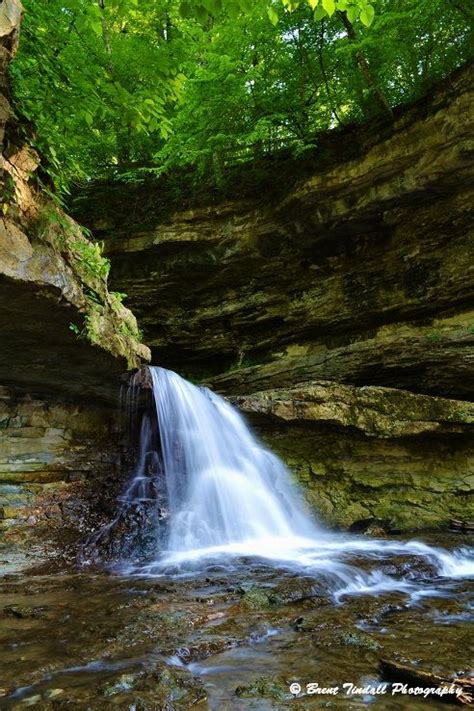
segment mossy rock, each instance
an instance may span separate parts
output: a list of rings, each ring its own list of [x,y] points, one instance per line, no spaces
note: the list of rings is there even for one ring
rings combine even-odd
[[[369,635],[354,631],[345,631],[338,635],[336,640],[340,645],[347,646],[352,646],[374,652],[380,650],[381,645]]]
[[[260,588],[252,587],[246,591],[240,601],[240,605],[245,608],[250,609],[267,609],[270,605],[270,601],[269,597],[265,591]]]
[[[240,686],[236,688],[235,693],[239,698],[253,698],[257,697],[275,699],[273,700],[283,701],[288,695],[288,686],[283,680],[278,677],[267,676],[263,676],[258,678],[251,684],[244,686]]]

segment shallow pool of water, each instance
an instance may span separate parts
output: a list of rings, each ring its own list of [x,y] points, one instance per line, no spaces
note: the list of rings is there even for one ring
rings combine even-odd
[[[417,598],[403,590],[341,596],[337,600],[324,577],[302,571],[297,572],[248,557],[234,560],[233,566],[210,562],[179,578],[118,575],[105,571],[74,572],[43,575],[22,573],[5,576],[0,586],[1,708],[78,709],[178,709],[196,708],[222,710],[258,709],[374,708],[378,710],[446,708],[440,701],[391,694],[392,687],[374,694],[369,689],[385,682],[379,671],[380,659],[405,661],[447,677],[471,672],[472,658],[473,582],[438,577],[427,562],[402,555],[370,562],[355,551],[346,562],[370,570],[374,565],[389,575],[404,575],[427,593]],[[467,539],[455,535],[429,541],[449,547],[468,544]],[[305,694],[309,682],[329,690],[339,686],[339,693]],[[297,696],[290,692],[290,684],[299,684],[301,691]]]

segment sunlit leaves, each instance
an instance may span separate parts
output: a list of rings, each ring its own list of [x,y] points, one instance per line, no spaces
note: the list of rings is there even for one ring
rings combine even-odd
[[[347,10],[347,16],[350,22],[354,23],[357,18],[358,14],[358,8],[354,6],[350,6]]]
[[[38,146],[48,158],[48,170],[60,188],[72,180],[104,175],[142,175],[142,171],[161,172],[189,166],[198,177],[213,174],[220,181],[231,160],[250,160],[255,153],[273,151],[288,145],[298,154],[317,141],[317,134],[339,124],[362,120],[377,112],[373,96],[355,61],[355,53],[361,49],[378,84],[392,106],[416,97],[436,78],[442,76],[469,57],[469,34],[463,14],[443,0],[215,0],[105,0],[104,12],[95,0],[23,0],[26,8],[19,56],[11,68],[17,104],[22,114],[35,123]],[[356,40],[349,38],[347,20],[353,27]]]
[[[368,4],[361,10],[360,15],[360,19],[363,24],[368,27],[372,24],[374,17],[375,11],[372,5]]]
[[[48,159],[50,173],[58,186],[63,186],[68,178],[87,176],[93,165],[102,161],[111,164],[133,159],[133,147],[154,133],[166,140],[171,130],[168,112],[180,94],[183,82],[180,64],[186,53],[183,21],[167,1],[143,0],[140,5],[134,0],[106,0],[104,10],[98,3],[79,0],[25,0],[25,14],[19,55],[12,67],[14,86],[22,112],[36,124],[38,147]],[[172,25],[172,44],[166,33]]]
[[[220,13],[222,9],[222,4],[221,0],[203,0],[203,5],[208,12],[214,15],[216,15]]]
[[[279,17],[277,12],[273,6],[269,6],[268,9],[268,14],[269,18],[273,25],[277,25]]]
[[[207,15],[218,16],[223,12],[235,20],[240,14],[250,12],[252,8],[259,7],[266,12],[272,24],[276,25],[280,19],[275,0],[257,0],[253,4],[248,0],[200,0],[196,1],[184,0],[180,5],[180,11],[183,17],[188,18],[195,17],[199,22],[205,23]],[[314,17],[318,20],[328,17],[332,17],[336,11],[349,11],[353,22],[358,17],[366,27],[372,23],[375,14],[374,7],[365,0],[280,0],[285,10],[291,13],[300,7],[307,5],[315,12]]]
[[[335,0],[322,0],[322,5],[324,9],[329,16],[331,16],[334,14],[336,7]]]
[[[313,16],[316,21],[318,21],[326,17],[326,11],[322,5],[320,5],[315,9],[314,14]]]

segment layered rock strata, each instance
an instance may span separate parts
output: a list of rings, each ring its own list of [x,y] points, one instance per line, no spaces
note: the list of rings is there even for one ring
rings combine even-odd
[[[152,349],[154,362],[182,372],[234,399],[306,485],[312,501],[327,521],[346,526],[369,517],[384,518],[403,529],[445,524],[451,516],[472,518],[473,428],[464,418],[471,417],[474,386],[474,302],[472,210],[472,67],[464,67],[413,106],[396,111],[394,124],[345,128],[322,139],[305,174],[285,185],[285,176],[296,173],[291,160],[278,162],[278,174],[265,181],[265,189],[237,200],[212,201],[188,210],[166,211],[166,196],[153,184],[128,189],[128,200],[121,186],[97,186],[77,200],[78,213],[87,216],[111,259],[113,288],[126,292]]]
[[[59,529],[72,528],[78,523],[68,502],[80,507],[79,482],[84,479],[104,480],[107,476],[118,475],[117,463],[120,457],[118,442],[111,434],[115,426],[121,373],[150,359],[149,349],[142,344],[136,318],[122,305],[120,296],[109,291],[107,283],[108,263],[97,246],[88,240],[83,231],[44,190],[40,178],[40,158],[30,146],[27,125],[19,125],[13,119],[7,69],[17,47],[22,9],[18,0],[4,0],[0,5],[0,411],[0,524],[8,541],[35,540],[48,521]]]
[[[232,398],[271,448],[283,458],[304,486],[308,499],[324,522],[346,528],[374,518],[389,528],[414,530],[448,525],[451,518],[463,520],[472,515],[474,483],[474,404],[375,386],[357,387],[322,381],[304,382],[288,389],[278,389]]]

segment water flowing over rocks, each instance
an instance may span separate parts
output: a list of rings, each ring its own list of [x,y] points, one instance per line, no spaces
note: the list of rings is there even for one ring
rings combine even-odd
[[[71,486],[73,478],[116,492],[127,472],[117,470],[122,454],[118,442],[104,444],[106,432],[115,433],[120,373],[149,361],[150,351],[141,342],[140,325],[156,364],[168,366],[207,384],[234,400],[303,482],[311,502],[327,522],[346,527],[375,517],[398,529],[445,525],[451,517],[469,519],[473,486],[472,395],[474,385],[472,243],[472,155],[471,144],[472,82],[470,66],[460,70],[413,106],[396,110],[394,124],[373,123],[324,135],[312,156],[299,162],[284,156],[267,159],[265,179],[251,178],[235,199],[214,197],[175,211],[158,185],[92,185],[75,198],[75,216],[103,240],[112,268],[109,280],[114,290],[127,293],[134,316],[108,286],[105,263],[79,227],[41,188],[41,159],[28,144],[29,126],[12,121],[6,68],[16,49],[22,8],[16,0],[7,0],[0,7],[0,112],[2,211],[0,222],[0,384],[4,384],[0,453],[5,496],[2,527],[17,521],[36,521],[34,492]],[[32,402],[50,418],[41,431],[21,412]],[[116,488],[106,486],[112,476]]]
[[[454,685],[465,683],[470,670],[471,567],[464,533],[430,532],[419,542],[395,531],[444,527],[451,516],[465,521],[472,511],[474,446],[473,303],[470,216],[469,114],[472,106],[469,72],[462,69],[414,106],[396,111],[394,125],[373,124],[322,136],[315,154],[301,163],[273,157],[265,181],[232,200],[219,198],[172,213],[157,186],[92,186],[77,199],[77,223],[54,200],[27,122],[13,117],[6,68],[16,49],[22,9],[18,0],[0,0],[0,573],[0,636],[2,640],[1,709],[35,708],[140,709],[319,709],[325,705],[393,711],[408,700],[376,691],[388,687],[384,663]],[[299,479],[319,522],[294,491],[285,467],[252,436],[230,400]],[[139,325],[158,365],[167,365],[215,388],[228,399],[197,389],[174,373],[144,366],[150,359]],[[112,287],[109,291],[106,260],[78,223],[88,222],[112,259]],[[121,381],[128,411],[139,415],[128,432],[119,416],[118,397]],[[355,692],[321,699],[321,690],[347,686]],[[333,533],[319,523],[366,533],[368,537]],[[413,711],[424,711],[427,701],[414,697],[407,702]],[[138,319],[120,303],[125,290]],[[106,555],[87,558],[87,542]]]

